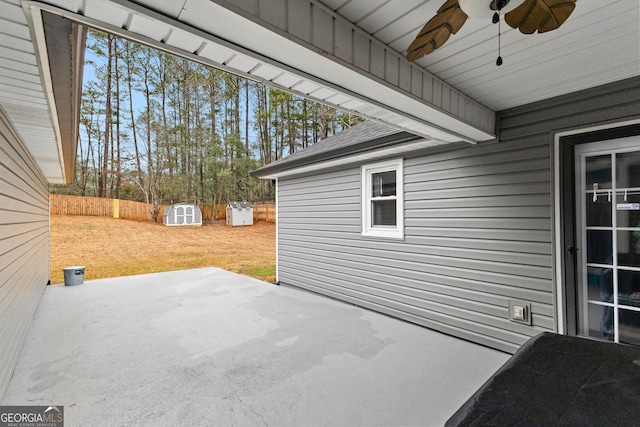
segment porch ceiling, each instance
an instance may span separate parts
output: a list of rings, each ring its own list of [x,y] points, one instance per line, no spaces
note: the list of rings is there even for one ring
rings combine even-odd
[[[577,0],[575,11],[560,29],[543,34],[525,35],[502,23],[501,54],[505,63],[499,67],[494,64],[498,55],[497,26],[486,20],[468,19],[460,31],[451,37],[446,44],[431,54],[416,62],[421,67],[492,110],[498,111],[640,75],[640,3],[636,0]],[[446,0],[321,0],[331,9],[398,52],[404,53],[422,27]]]
[[[60,126],[61,115],[53,95],[52,76],[41,20],[41,9],[166,50],[354,112],[426,138],[431,146],[460,141],[476,142],[495,137],[493,112],[640,75],[640,5],[637,0],[578,0],[575,12],[561,28],[550,33],[525,36],[503,24],[502,43],[503,66],[496,67],[497,27],[487,22],[471,18],[443,47],[414,64],[403,59],[405,50],[425,22],[434,15],[442,0],[180,0],[46,0],[42,2],[2,0],[3,10],[0,27],[0,106],[7,113],[50,182],[64,182],[68,177],[76,150],[65,152]]]

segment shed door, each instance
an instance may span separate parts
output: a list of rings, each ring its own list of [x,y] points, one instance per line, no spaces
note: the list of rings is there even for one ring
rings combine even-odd
[[[185,223],[185,211],[183,206],[176,206],[174,211],[175,213],[175,224],[182,225]]]
[[[575,147],[576,224],[578,251],[577,256],[577,331],[580,335],[622,343],[640,344],[640,136],[579,145]]]

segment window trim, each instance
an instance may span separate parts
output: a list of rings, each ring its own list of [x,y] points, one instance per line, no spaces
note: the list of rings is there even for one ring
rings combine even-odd
[[[364,237],[372,237],[404,240],[404,162],[403,158],[398,158],[369,164],[362,165],[361,170],[361,218],[362,226],[361,235]],[[372,202],[374,198],[372,196],[372,175],[376,173],[385,172],[396,171],[396,223],[395,227],[385,226],[373,226],[372,221]],[[383,199],[389,199],[388,196]]]

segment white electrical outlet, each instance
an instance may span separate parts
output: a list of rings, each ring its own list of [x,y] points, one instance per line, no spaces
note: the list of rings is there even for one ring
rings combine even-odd
[[[530,325],[532,324],[531,311],[531,303],[525,301],[513,300],[509,300],[508,303],[509,312],[508,310],[509,320],[515,322]]]
[[[525,312],[525,306],[515,305],[513,307],[513,318],[516,320],[524,321],[526,317]]]

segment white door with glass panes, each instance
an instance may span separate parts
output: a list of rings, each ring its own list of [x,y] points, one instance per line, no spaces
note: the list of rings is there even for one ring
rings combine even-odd
[[[577,145],[575,149],[576,171],[576,218],[579,247],[578,258],[578,333],[584,336],[621,343],[640,344],[640,137],[634,137]]]

